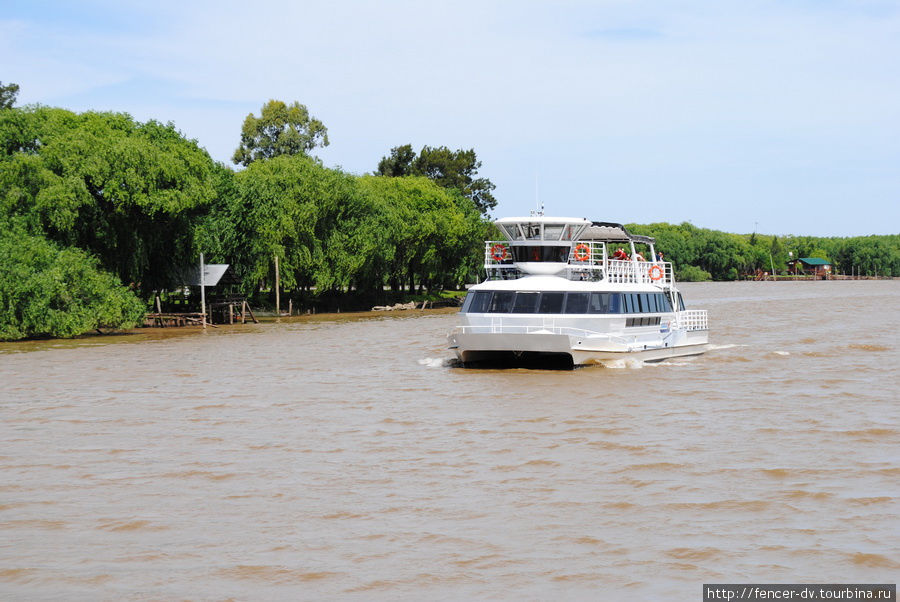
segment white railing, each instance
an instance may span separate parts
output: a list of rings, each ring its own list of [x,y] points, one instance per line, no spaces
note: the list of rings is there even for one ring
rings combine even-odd
[[[611,283],[636,284],[655,284],[661,286],[671,285],[674,281],[672,264],[668,262],[621,260],[607,258],[604,263],[603,244],[591,241],[577,241],[572,244],[566,267],[566,277],[571,280],[597,280],[605,278]],[[515,279],[522,275],[513,260],[512,245],[507,241],[485,241],[484,264],[488,277],[492,279]]]
[[[572,265],[591,268],[602,269],[603,265],[603,244],[590,241],[576,241],[572,246],[569,254],[568,263]]]
[[[686,331],[708,330],[708,315],[707,310],[685,310],[676,313],[676,327]]]
[[[673,282],[673,273],[672,264],[668,262],[655,262],[627,260],[616,260],[610,259],[606,270],[608,281],[615,283],[628,283],[647,284],[668,285]]]

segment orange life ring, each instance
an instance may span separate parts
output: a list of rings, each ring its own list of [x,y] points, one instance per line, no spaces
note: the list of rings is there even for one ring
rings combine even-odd
[[[499,261],[504,261],[508,256],[508,251],[506,246],[501,244],[496,244],[491,247],[491,255],[494,260]]]
[[[652,265],[649,270],[649,275],[652,280],[657,281],[663,278],[664,274],[664,271],[662,267],[658,265]]]
[[[585,243],[581,243],[576,245],[574,249],[574,259],[577,261],[585,261],[589,259],[590,255],[590,248]]]

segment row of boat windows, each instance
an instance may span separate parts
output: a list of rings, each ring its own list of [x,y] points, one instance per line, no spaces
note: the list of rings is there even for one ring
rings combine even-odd
[[[658,326],[661,322],[661,316],[657,316],[653,317],[628,318],[626,321],[626,327],[649,326]]]
[[[606,314],[661,313],[673,311],[669,298],[662,293],[564,292],[487,291],[475,291],[468,294],[462,308],[462,313],[524,313],[553,314]],[[679,292],[678,298],[680,310],[685,309]]]

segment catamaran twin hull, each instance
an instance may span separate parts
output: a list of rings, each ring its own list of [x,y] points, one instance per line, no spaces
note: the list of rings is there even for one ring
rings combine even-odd
[[[644,344],[636,346],[625,342],[611,342],[609,337],[603,336],[598,337],[534,332],[526,333],[487,333],[465,332],[458,329],[449,335],[450,346],[464,365],[501,364],[539,365],[543,363],[566,365],[610,364],[619,360],[634,360],[644,362],[657,362],[676,357],[698,355],[707,351],[708,333],[704,331],[672,333],[678,336],[657,346]]]
[[[495,223],[508,240],[485,242],[485,281],[471,287],[460,312],[460,324],[448,335],[449,345],[464,365],[493,362],[538,364],[549,362],[579,365],[630,359],[648,362],[704,353],[708,342],[708,319],[706,310],[687,309],[676,286],[673,265],[656,252],[654,238],[630,234],[622,224],[589,221],[582,218],[553,218],[541,214],[523,218],[504,218]]]

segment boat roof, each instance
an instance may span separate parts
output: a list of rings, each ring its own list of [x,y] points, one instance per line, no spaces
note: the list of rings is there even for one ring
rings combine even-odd
[[[536,215],[525,217],[507,217],[496,220],[495,224],[499,225],[520,224],[551,224],[574,225],[589,225],[579,237],[579,240],[588,240],[606,242],[627,242],[632,241],[645,244],[655,244],[655,239],[648,236],[636,235],[629,232],[624,225],[618,223],[598,221],[590,221],[585,218],[561,217]]]
[[[591,222],[585,218],[565,217],[557,217],[538,215],[533,215],[526,217],[511,217],[501,218],[495,221],[496,224],[501,225],[519,223],[567,224],[587,224]]]
[[[624,225],[616,223],[594,221],[585,231],[581,236],[580,239],[608,242],[625,242],[632,241],[645,244],[655,244],[655,239],[648,236],[637,235],[629,233]]]

